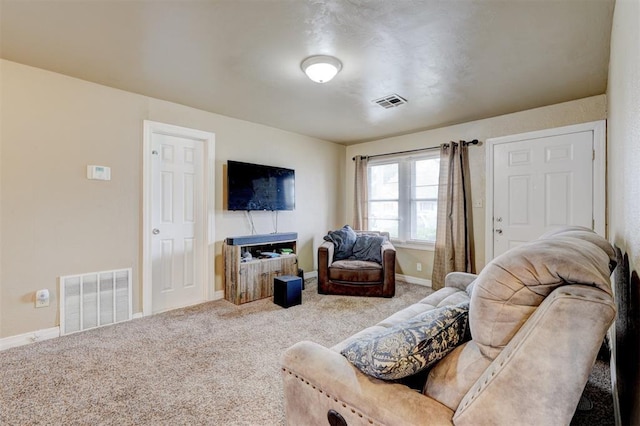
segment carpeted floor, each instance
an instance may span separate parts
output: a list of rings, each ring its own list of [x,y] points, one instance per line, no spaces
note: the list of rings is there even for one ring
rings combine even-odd
[[[279,357],[286,348],[300,340],[311,340],[329,346],[430,294],[429,288],[398,282],[396,297],[391,299],[327,296],[317,295],[315,281],[307,282],[302,304],[285,310],[268,299],[237,306],[222,300],[0,352],[0,425],[279,425],[284,423]],[[613,423],[613,414],[592,409],[574,418],[575,425],[610,424],[590,415],[597,413]],[[595,399],[607,399],[606,389],[598,390]]]

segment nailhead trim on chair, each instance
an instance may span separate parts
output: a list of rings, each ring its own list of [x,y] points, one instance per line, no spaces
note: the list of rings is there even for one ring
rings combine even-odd
[[[313,389],[318,391],[320,394],[324,394],[328,398],[332,398],[331,395],[325,392],[321,389],[312,384],[304,378],[283,367],[282,366],[282,371],[286,372],[290,375],[293,375],[296,379],[300,379],[300,381],[309,386]],[[333,401],[341,404],[342,408],[348,408],[352,414],[356,414],[361,418],[366,418],[363,414],[352,407],[345,402],[333,396]],[[370,425],[376,424],[373,420],[367,417],[366,419]]]

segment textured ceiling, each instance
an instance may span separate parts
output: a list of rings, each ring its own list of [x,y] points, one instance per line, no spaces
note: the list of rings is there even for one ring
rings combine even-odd
[[[494,116],[604,93],[606,88],[613,0],[319,0],[121,1],[0,0],[0,54],[5,59],[73,76],[97,83],[339,143],[348,144]],[[336,78],[327,84],[312,83],[300,70],[300,62],[309,55],[330,54],[342,60],[343,68]],[[409,101],[399,108],[384,109],[370,101],[395,92]]]

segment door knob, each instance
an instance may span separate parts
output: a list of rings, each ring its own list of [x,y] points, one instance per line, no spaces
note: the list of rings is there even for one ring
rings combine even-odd
[[[152,231],[152,232],[154,235],[158,235],[160,232],[160,230],[156,228],[155,227]]]
[[[495,229],[495,232],[499,235],[501,235],[503,232],[503,230],[501,229]]]

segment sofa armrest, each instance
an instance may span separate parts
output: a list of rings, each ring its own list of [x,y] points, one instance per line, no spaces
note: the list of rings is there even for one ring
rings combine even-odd
[[[387,382],[364,375],[340,354],[330,349],[309,341],[304,341],[296,344],[287,350],[281,358],[284,387],[286,421],[288,425],[296,425],[327,424],[327,411],[336,410],[350,426],[357,425],[384,424],[389,425],[413,424],[451,425],[453,411],[436,401],[404,385]]]
[[[610,295],[598,289],[584,285],[568,285],[557,288],[546,298],[470,389],[461,401],[454,417],[456,425],[503,424],[519,424],[526,418],[528,424],[569,424],[588,378],[605,335],[616,314],[616,308]]]
[[[446,275],[445,280],[445,287],[452,287],[457,288],[461,290],[466,291],[467,287],[477,278],[476,274],[467,273],[463,272],[451,272]]]

